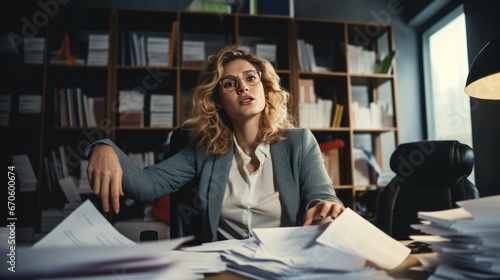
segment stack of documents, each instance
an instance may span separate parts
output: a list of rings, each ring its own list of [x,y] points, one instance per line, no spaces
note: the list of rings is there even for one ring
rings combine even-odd
[[[196,254],[191,254],[189,259],[181,257],[172,250],[193,237],[187,237],[155,242],[135,243],[118,232],[102,215],[88,199],[55,228],[32,247],[1,247],[2,255],[9,257],[9,253],[13,256],[10,263],[5,261],[0,270],[0,279],[30,279],[34,278],[69,279],[202,279],[202,273],[212,272],[217,273],[226,268],[218,254],[205,256],[207,260],[203,262]]]
[[[393,279],[382,272],[366,265],[367,260],[384,269],[393,269],[406,259],[410,250],[378,229],[353,211],[348,208],[339,217],[329,224],[319,226],[270,228],[254,229],[252,238],[245,240],[232,240],[202,244],[201,246],[185,248],[184,250],[194,252],[220,252],[227,266],[227,270],[255,279],[330,279],[335,277],[345,279]]]
[[[437,254],[438,262],[433,275],[428,279],[500,279],[500,220],[497,216],[500,212],[500,196],[491,196],[478,199],[463,201],[456,203],[462,208],[432,212],[419,212],[418,217],[424,220],[421,224],[412,226],[432,236],[411,236],[412,239],[429,243]]]

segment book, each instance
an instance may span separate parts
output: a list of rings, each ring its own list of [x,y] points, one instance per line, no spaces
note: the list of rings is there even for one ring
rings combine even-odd
[[[178,31],[178,23],[177,21],[173,21],[171,26],[171,30],[169,44],[169,50],[168,67],[173,67],[175,64],[175,52],[177,51]]]
[[[337,104],[336,103],[335,110],[335,111],[332,123],[332,127],[336,128],[340,127],[341,124],[344,107],[343,105]]]

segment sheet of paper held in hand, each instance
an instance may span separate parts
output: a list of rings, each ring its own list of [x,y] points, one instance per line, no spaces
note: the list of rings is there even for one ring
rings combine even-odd
[[[316,240],[319,243],[341,249],[351,253],[355,253],[374,263],[384,269],[393,269],[403,262],[409,254],[411,250],[382,231],[362,217],[347,207],[341,215],[334,220],[330,224]]]

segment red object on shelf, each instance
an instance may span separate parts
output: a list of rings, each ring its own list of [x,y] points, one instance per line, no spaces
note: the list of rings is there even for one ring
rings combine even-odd
[[[326,151],[333,149],[341,148],[344,147],[345,144],[343,140],[341,139],[335,139],[335,140],[319,143],[320,150],[323,152]]]

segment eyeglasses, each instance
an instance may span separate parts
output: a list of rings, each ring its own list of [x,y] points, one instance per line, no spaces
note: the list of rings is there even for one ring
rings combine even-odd
[[[251,70],[244,72],[242,76],[238,76],[246,85],[250,86],[254,86],[258,84],[261,80],[261,76],[262,72],[260,71],[254,70]],[[237,76],[227,76],[222,79],[219,82],[222,87],[222,90],[227,93],[232,92],[237,88],[239,87],[239,83],[238,78]]]

